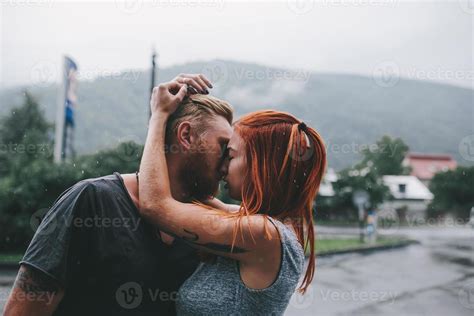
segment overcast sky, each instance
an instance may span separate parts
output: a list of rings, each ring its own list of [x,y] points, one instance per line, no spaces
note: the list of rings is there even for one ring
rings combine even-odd
[[[56,79],[58,64],[63,53],[72,56],[79,64],[82,78],[89,79],[97,75],[127,69],[143,69],[149,67],[149,57],[152,44],[158,49],[160,67],[198,60],[210,60],[216,58],[259,63],[265,65],[325,72],[350,73],[369,75],[383,75],[385,71],[395,71],[408,78],[439,81],[473,88],[473,29],[474,5],[472,0],[427,1],[389,0],[354,0],[350,2],[339,0],[323,0],[290,2],[238,3],[221,0],[206,0],[199,5],[196,0],[140,0],[91,2],[87,3],[52,0],[0,0],[1,13],[0,64],[0,83],[2,87]]]

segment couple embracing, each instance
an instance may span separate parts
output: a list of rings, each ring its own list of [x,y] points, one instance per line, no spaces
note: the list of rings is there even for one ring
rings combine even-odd
[[[233,123],[233,110],[228,103],[208,95],[213,84],[204,76],[183,74],[153,90],[150,104],[152,113],[140,168],[135,174],[115,174],[78,182],[60,195],[49,210],[35,234],[20,264],[19,272],[5,308],[5,315],[264,315],[283,315],[295,290],[304,293],[313,279],[315,267],[313,215],[313,204],[326,167],[326,152],[322,138],[315,130],[288,113],[270,110],[248,113]],[[231,199],[240,201],[239,205],[223,203],[215,197],[222,179]],[[76,225],[92,218],[116,225]],[[305,252],[310,255],[305,264]]]

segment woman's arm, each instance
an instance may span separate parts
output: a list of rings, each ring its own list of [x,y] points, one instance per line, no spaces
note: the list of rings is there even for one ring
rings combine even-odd
[[[154,89],[151,103],[152,111],[147,138],[140,167],[139,197],[140,201],[140,211],[143,217],[159,227],[165,232],[187,241],[193,246],[213,253],[242,261],[251,262],[268,254],[273,255],[272,251],[279,251],[280,245],[279,236],[275,227],[262,216],[258,215],[243,217],[241,223],[241,229],[238,235],[234,235],[234,230],[237,219],[233,217],[229,217],[227,212],[189,203],[183,203],[174,199],[171,194],[168,170],[164,150],[164,142],[167,119],[186,95],[186,87],[175,82],[171,82]],[[235,237],[234,247],[231,246]],[[265,248],[265,251],[257,251]]]
[[[206,199],[203,203],[216,209],[225,211],[229,213],[234,213],[239,211],[240,207],[240,205],[232,204],[225,203],[215,197],[208,199]]]

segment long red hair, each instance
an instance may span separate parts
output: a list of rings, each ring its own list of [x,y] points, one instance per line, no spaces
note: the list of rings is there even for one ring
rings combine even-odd
[[[244,141],[248,167],[242,190],[242,202],[240,210],[235,216],[241,217],[256,214],[266,215],[286,223],[290,223],[296,233],[298,239],[305,252],[309,249],[309,263],[299,291],[304,293],[314,277],[315,265],[315,238],[313,220],[313,204],[326,168],[326,152],[324,143],[320,135],[313,129],[308,127],[292,115],[288,113],[270,110],[264,110],[247,114],[234,124],[234,130]]]

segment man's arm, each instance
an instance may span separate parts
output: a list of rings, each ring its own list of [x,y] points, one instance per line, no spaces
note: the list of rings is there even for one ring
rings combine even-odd
[[[4,316],[41,316],[52,315],[55,310],[64,296],[64,291],[56,281],[41,271],[27,265],[21,264],[19,271],[5,308]]]

